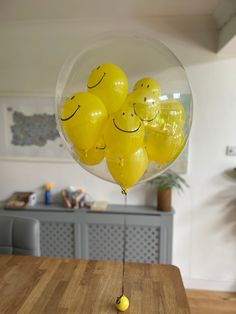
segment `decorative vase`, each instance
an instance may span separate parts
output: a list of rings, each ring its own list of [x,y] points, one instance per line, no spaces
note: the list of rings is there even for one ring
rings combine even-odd
[[[170,211],[171,211],[171,189],[162,189],[157,191],[157,207],[159,211],[165,211],[163,212]]]

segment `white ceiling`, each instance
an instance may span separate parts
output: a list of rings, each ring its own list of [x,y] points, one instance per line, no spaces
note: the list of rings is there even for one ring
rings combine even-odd
[[[82,18],[116,18],[114,23],[117,23],[117,19],[122,18],[137,17],[180,16],[198,16],[202,15],[211,16],[215,19],[217,27],[219,31],[219,51],[226,47],[228,51],[236,52],[236,0],[0,0],[0,22],[28,21],[67,20]]]
[[[64,19],[70,19],[92,17],[113,17],[118,16],[120,17],[139,16],[188,15],[212,15],[217,7],[220,0],[10,0],[0,0],[0,20],[16,21],[21,20]]]

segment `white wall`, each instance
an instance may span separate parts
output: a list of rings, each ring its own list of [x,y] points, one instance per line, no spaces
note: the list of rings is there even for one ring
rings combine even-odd
[[[216,43],[216,33],[214,24],[206,17],[179,18],[110,20],[106,19],[99,20],[61,21],[4,23],[0,24],[0,40],[1,44],[0,55],[0,90],[2,94],[15,95],[53,95],[60,66],[68,55],[79,49],[82,42],[89,36],[102,31],[113,30],[135,30],[160,39],[172,50],[185,66],[194,94],[194,119],[190,143],[190,158],[189,171],[186,178],[190,186],[183,194],[174,193],[174,206],[176,210],[174,232],[174,263],[180,267],[186,286],[207,289],[236,290],[236,248],[236,204],[235,197],[236,185],[223,173],[236,165],[236,158],[224,156],[226,144],[234,145],[236,140],[236,96],[235,92],[236,74],[236,59],[214,54]],[[82,186],[97,199],[104,199],[114,203],[122,203],[123,200],[118,187],[100,180],[87,173],[76,164],[18,162],[5,160],[0,162],[0,199],[4,199],[16,190],[24,190],[39,189],[45,181],[51,181],[55,183],[54,193],[69,185]],[[155,204],[155,193],[151,187],[146,185],[135,187],[128,196],[128,204]]]

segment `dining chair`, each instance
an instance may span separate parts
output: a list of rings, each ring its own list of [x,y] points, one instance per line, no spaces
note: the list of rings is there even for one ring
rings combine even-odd
[[[23,218],[1,215],[0,216],[0,254],[26,255],[33,256],[40,256],[40,224],[37,219],[29,218]]]

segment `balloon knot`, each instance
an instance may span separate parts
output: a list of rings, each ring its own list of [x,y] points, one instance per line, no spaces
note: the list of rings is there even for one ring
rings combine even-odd
[[[122,188],[121,192],[123,195],[127,195],[127,192],[125,188]]]

